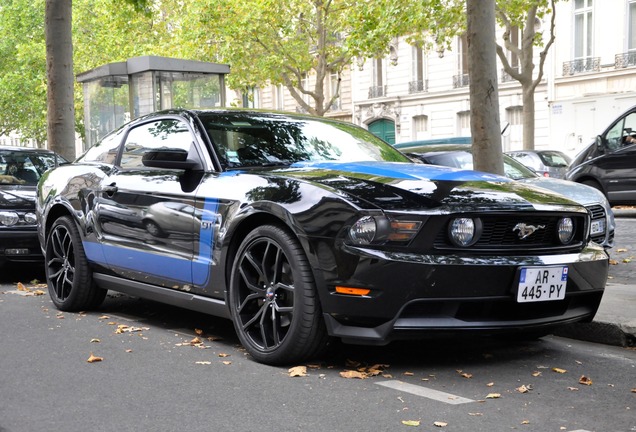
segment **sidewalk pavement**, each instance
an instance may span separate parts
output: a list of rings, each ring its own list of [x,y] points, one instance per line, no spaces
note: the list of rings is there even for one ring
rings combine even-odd
[[[620,346],[636,346],[636,284],[621,284],[608,281],[598,312],[591,323],[578,323],[565,326],[556,331],[555,335],[581,340]],[[622,218],[636,218],[636,207],[618,207],[613,209],[615,216]]]
[[[579,323],[567,325],[558,329],[554,335],[604,344],[622,346],[636,346],[636,285],[626,284],[620,284],[608,282],[599,308],[594,320],[590,323]]]

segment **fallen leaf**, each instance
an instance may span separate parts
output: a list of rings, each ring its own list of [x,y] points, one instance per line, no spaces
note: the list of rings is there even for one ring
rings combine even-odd
[[[414,376],[414,373],[412,372],[404,372],[404,375],[407,376]]]
[[[473,412],[469,412],[468,415],[471,416],[483,416],[483,413]]]
[[[457,371],[462,377],[467,378],[469,379],[473,377],[473,375],[469,373],[465,373],[461,370],[457,370]]]
[[[91,363],[95,362],[99,362],[103,361],[103,359],[102,357],[94,356],[92,352],[91,352],[89,357],[87,360],[87,362]]]
[[[530,423],[529,420],[524,420],[520,423],[523,424],[529,424]]]
[[[613,259],[610,259],[609,262],[610,265],[617,265],[618,263],[619,262]]]
[[[533,378],[534,377],[538,377],[542,375],[542,372],[538,371],[536,371],[532,373]]]
[[[631,391],[632,393],[636,393],[636,388],[632,388]]]
[[[520,393],[527,393],[531,390],[530,389],[529,387],[525,385],[522,385],[519,387],[515,389]]]
[[[305,366],[298,366],[288,369],[289,376],[292,377],[303,377],[307,376],[307,367]]]
[[[446,422],[439,421],[435,421],[433,424],[434,426],[439,427],[444,427],[448,425],[448,423]]]
[[[195,334],[196,334],[200,336],[201,335],[204,333],[203,330],[199,329],[196,329],[194,330]]]
[[[367,374],[358,371],[352,370],[345,370],[347,371],[340,372],[340,376],[344,378],[351,379],[363,379],[367,378]]]
[[[37,296],[44,295],[45,293],[45,291],[41,290],[38,289],[38,290],[33,291],[33,295]]]
[[[573,391],[578,391],[579,389],[575,387],[568,387],[568,390]]]
[[[101,342],[100,339],[94,338],[89,342],[94,343],[99,343]]]
[[[561,368],[553,367],[552,370],[553,371],[557,373],[564,374],[568,371],[566,370]]]
[[[18,291],[22,291],[26,292],[30,291],[29,289],[24,286],[21,282],[18,282],[17,285],[17,289]]]
[[[592,381],[590,378],[583,375],[579,378],[579,383],[585,385],[589,386],[592,385]]]
[[[492,387],[494,386],[494,382],[491,382],[485,385],[488,387]]]
[[[229,357],[230,355],[231,354],[221,353],[217,355],[219,356],[217,357],[226,358],[224,357]]]
[[[131,353],[134,351],[131,349],[126,349],[125,352],[127,353]]]
[[[486,398],[489,399],[489,398],[492,399],[500,398],[501,396],[501,394],[499,393],[491,393],[487,395]]]
[[[222,363],[225,365],[230,365],[233,363],[230,361],[223,361]]]
[[[575,363],[579,364],[577,365],[582,365],[583,363],[581,361],[575,360]]]
[[[195,363],[195,364],[204,365],[209,365],[212,363],[209,361],[198,361],[196,362]]]
[[[410,420],[403,420],[402,423],[403,424],[407,426],[416,426],[414,427],[420,426],[420,421]]]
[[[627,249],[625,248],[619,248],[615,251],[618,253],[627,252]]]
[[[110,319],[110,317],[106,315],[101,315],[103,316],[98,317],[99,320]]]

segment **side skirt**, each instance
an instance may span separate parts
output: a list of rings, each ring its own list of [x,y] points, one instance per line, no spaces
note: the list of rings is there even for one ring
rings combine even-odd
[[[224,318],[231,319],[230,313],[228,307],[224,301],[197,295],[185,292],[129,280],[99,273],[93,273],[93,279],[100,288],[107,289],[176,306]]]

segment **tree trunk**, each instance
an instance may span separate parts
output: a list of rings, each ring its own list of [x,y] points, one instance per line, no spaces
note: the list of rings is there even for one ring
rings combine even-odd
[[[522,89],[523,97],[522,95],[523,106],[522,110],[523,124],[523,150],[533,150],[534,148],[535,115],[535,106],[534,95],[535,91],[533,85],[528,86],[523,84]]]
[[[45,13],[46,52],[48,88],[47,92],[48,124],[47,130],[48,148],[60,154],[68,160],[75,160],[74,97],[73,51],[72,42],[72,0],[46,0]]]
[[[498,88],[496,64],[495,21],[495,0],[467,0],[467,30],[470,91],[471,126],[474,169],[504,175],[499,112]]]

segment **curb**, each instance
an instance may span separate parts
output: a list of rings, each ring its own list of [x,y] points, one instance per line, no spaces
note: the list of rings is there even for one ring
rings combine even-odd
[[[636,346],[636,333],[634,328],[629,329],[625,329],[619,324],[596,321],[588,323],[576,323],[563,326],[557,329],[553,334],[557,336],[573,339],[603,344],[624,347],[632,347]]]

